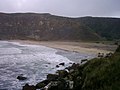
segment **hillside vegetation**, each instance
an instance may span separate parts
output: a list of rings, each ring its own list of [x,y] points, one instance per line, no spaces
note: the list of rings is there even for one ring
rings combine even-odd
[[[120,18],[107,18],[93,17],[82,17],[84,18],[79,18],[79,22],[82,22],[83,23],[90,28],[99,35],[104,38],[108,40],[120,39]]]
[[[43,40],[81,40],[86,41],[107,40],[105,39],[109,40],[120,39],[120,31],[119,33],[120,27],[120,19],[118,18],[100,18],[90,17],[76,18],[72,18],[56,16],[52,15],[48,13],[43,14],[29,13],[16,13],[10,14],[0,13],[0,39],[24,39]]]
[[[109,57],[101,58],[98,59],[96,58],[92,60],[91,60],[82,66],[81,66],[76,70],[78,70],[78,74],[74,73],[74,79],[75,77],[74,81],[76,82],[74,90],[120,90],[120,46],[113,55]],[[78,78],[75,78],[76,77]]]

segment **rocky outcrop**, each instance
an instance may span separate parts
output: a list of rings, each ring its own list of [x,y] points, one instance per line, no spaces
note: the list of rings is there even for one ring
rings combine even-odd
[[[77,71],[75,70],[81,65],[77,64],[74,63],[71,67],[69,67],[64,70],[59,70],[54,74],[49,74],[47,75],[47,79],[42,81],[43,82],[38,82],[40,83],[36,84],[36,86],[31,86],[27,84],[23,87],[23,90],[34,90],[38,89],[45,90],[73,90],[74,86],[74,81],[75,83],[74,78],[73,74],[74,75],[73,73]],[[72,70],[74,71],[71,71]]]
[[[118,49],[117,47],[116,52],[119,52],[120,54],[120,45],[118,45]]]
[[[25,86],[24,85],[22,90],[36,90],[36,87],[32,85],[33,86],[31,86],[27,84]]]
[[[24,74],[22,74],[18,76],[17,79],[20,80],[26,80],[28,78],[22,75]]]

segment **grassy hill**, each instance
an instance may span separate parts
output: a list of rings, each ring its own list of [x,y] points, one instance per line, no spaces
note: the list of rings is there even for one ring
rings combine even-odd
[[[98,18],[92,17],[74,18],[62,17],[49,14],[49,13],[42,14],[32,13],[16,13],[10,14],[0,13],[0,39],[25,39],[44,40],[77,40],[88,41],[105,40],[120,39],[120,19],[118,18]]]
[[[82,17],[84,18],[79,18],[79,20],[77,19],[80,23],[81,22],[90,28],[96,33],[102,37],[108,40],[120,39],[120,18],[109,18],[95,17]]]
[[[96,58],[87,62],[87,63],[83,65],[78,67],[74,73],[72,74],[74,79],[73,79],[75,82],[75,86],[73,90],[120,90],[120,45],[119,47],[113,55],[109,57],[101,58]]]

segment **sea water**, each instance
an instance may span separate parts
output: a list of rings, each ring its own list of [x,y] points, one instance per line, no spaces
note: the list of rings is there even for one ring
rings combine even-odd
[[[27,83],[31,85],[34,85],[43,80],[46,78],[47,74],[51,73],[55,73],[57,69],[63,69],[66,67],[71,65],[70,64],[70,63],[74,63],[74,61],[72,61],[68,58],[61,54],[57,53],[58,51],[58,50],[39,45],[23,45],[19,43],[13,42],[4,41],[0,41],[0,90],[22,90],[22,86],[23,86]],[[27,79],[23,81],[19,81],[17,78],[17,76],[21,75],[21,74],[28,78]],[[62,62],[66,63],[65,64],[65,67],[64,66],[60,66],[59,68],[56,68],[56,64],[57,65]],[[80,58],[79,57],[76,59],[81,59],[81,57],[86,58],[85,56],[81,55],[81,56],[79,54]],[[69,53],[62,52],[61,53],[67,54]],[[70,56],[74,54],[72,52]]]

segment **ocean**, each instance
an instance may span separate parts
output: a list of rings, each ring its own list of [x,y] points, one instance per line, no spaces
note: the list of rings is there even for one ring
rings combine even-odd
[[[46,79],[47,74],[51,73],[55,73],[57,69],[58,70],[63,69],[71,65],[71,63],[79,63],[81,59],[87,59],[94,58],[95,56],[91,54],[86,54],[74,52],[72,52],[56,49],[51,48],[39,45],[30,45],[24,44],[24,45],[17,42],[1,41],[0,42],[0,90],[22,90],[22,86],[23,86],[27,83],[31,85],[34,85],[43,80]],[[27,79],[23,81],[19,81],[17,78],[17,76],[21,75],[21,74],[28,78]],[[65,66],[61,66],[58,68],[56,68],[56,65],[63,62],[65,63]]]

